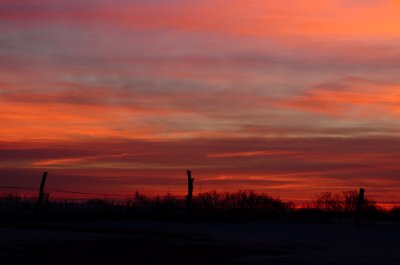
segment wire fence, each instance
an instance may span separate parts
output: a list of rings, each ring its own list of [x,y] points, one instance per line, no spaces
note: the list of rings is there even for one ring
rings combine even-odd
[[[148,194],[144,191],[136,190],[126,191],[123,193],[109,193],[95,192],[79,191],[50,188],[46,188],[46,193],[50,195],[52,200],[58,201],[59,200],[75,200],[102,199],[109,199],[117,201],[125,201],[134,198],[136,194],[143,195],[148,200],[155,200],[167,197],[175,199],[186,199],[187,195],[178,195],[174,194],[169,191],[161,192],[156,192],[161,195],[152,195]],[[0,195],[8,195],[10,194],[21,195],[25,197],[32,198],[37,197],[38,187],[16,186],[0,186]],[[379,200],[375,201],[377,205],[388,209],[396,207],[400,207],[400,201],[392,200]],[[288,200],[292,202],[297,206],[303,206],[313,202],[311,198],[309,200],[303,199]],[[213,197],[224,198],[224,192],[213,194]],[[195,194],[194,197],[198,197]]]
[[[167,191],[161,195],[150,195],[143,191],[137,190],[126,191],[123,193],[107,193],[95,192],[77,191],[61,189],[46,188],[46,193],[51,195],[52,198],[67,199],[70,197],[75,198],[80,198],[85,199],[96,198],[121,199],[128,199],[134,197],[136,193],[142,195],[149,199],[153,199],[155,200],[167,196],[171,198],[182,199],[186,198],[186,195],[179,195],[173,194],[169,191]],[[15,194],[21,193],[28,196],[33,197],[37,196],[38,188],[33,187],[11,186],[0,186],[0,194],[13,194],[16,190]],[[157,192],[160,194],[162,192]]]

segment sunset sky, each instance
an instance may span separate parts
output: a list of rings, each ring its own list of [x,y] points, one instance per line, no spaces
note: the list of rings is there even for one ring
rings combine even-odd
[[[387,0],[85,0],[0,0],[0,185],[3,192],[9,187],[37,187],[43,170],[49,171],[47,189],[100,193],[128,194],[138,190],[152,194],[185,193],[186,169],[191,169],[195,180],[195,191],[253,189],[286,199],[301,200],[310,198],[315,192],[366,188],[367,195],[379,201],[400,200],[400,1]]]

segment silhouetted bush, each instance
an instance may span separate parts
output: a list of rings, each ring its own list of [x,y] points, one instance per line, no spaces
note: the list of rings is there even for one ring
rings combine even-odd
[[[241,190],[236,192],[226,192],[220,193],[216,191],[201,193],[193,201],[195,211],[199,214],[215,216],[233,216],[240,219],[268,218],[281,217],[288,215],[294,208],[294,204],[291,202],[284,202],[278,199],[273,198],[265,193],[257,193],[253,191],[245,190]]]
[[[33,204],[33,200],[34,199],[30,198],[23,197],[17,194],[2,194],[0,197],[0,220],[18,218],[31,214],[33,207],[32,209]]]
[[[352,190],[347,191],[343,191],[338,193],[326,192],[317,193],[312,199],[312,208],[315,208],[317,210],[328,213],[352,214],[353,214],[356,209],[359,195],[358,191]],[[377,211],[378,209],[376,202],[365,197],[362,203],[361,210],[365,212],[370,212]]]

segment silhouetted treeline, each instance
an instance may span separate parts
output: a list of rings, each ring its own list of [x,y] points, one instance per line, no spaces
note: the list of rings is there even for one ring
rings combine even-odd
[[[336,193],[328,192],[324,192],[316,193],[311,199],[310,203],[306,204],[305,207],[299,208],[293,218],[300,220],[323,222],[331,222],[332,220],[345,219],[350,219],[355,217],[356,210],[359,198],[359,192],[354,190],[348,190]],[[362,200],[360,212],[361,218],[365,221],[371,220],[374,221],[380,220],[385,221],[400,221],[395,214],[396,209],[386,210],[383,208],[378,206],[376,202],[367,197]]]
[[[228,221],[289,220],[327,222],[338,218],[349,219],[353,218],[357,203],[358,191],[345,191],[338,193],[325,192],[316,194],[306,206],[296,208],[293,202],[286,202],[263,193],[246,190],[234,192],[220,192],[214,191],[201,193],[193,197],[190,216],[188,216],[186,200],[185,196],[177,197],[170,194],[153,198],[137,192],[125,201],[109,199],[89,199],[85,201],[77,202],[69,200],[52,200],[50,196],[46,195],[39,214],[34,214],[35,198],[28,198],[13,194],[1,195],[0,200],[0,221],[37,219],[42,220],[90,220],[113,219],[144,219],[167,220],[216,221],[221,220]],[[362,206],[362,219],[367,220],[379,220],[400,221],[400,209],[385,210],[377,206],[375,202],[365,197]]]

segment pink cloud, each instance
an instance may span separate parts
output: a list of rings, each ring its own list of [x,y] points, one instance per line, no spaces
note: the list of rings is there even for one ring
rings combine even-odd
[[[0,150],[2,184],[10,186],[25,186],[36,185],[40,178],[40,170],[50,171],[49,189],[62,189],[93,192],[132,193],[137,189],[150,192],[155,187],[159,193],[169,190],[174,192],[185,193],[185,169],[192,169],[197,180],[196,191],[203,190],[248,188],[271,193],[278,196],[287,198],[308,199],[317,191],[350,189],[364,186],[378,198],[388,198],[384,190],[389,188],[383,184],[397,185],[398,181],[399,166],[395,158],[399,155],[399,139],[393,138],[337,139],[333,138],[297,139],[221,139],[210,140],[200,139],[189,141],[135,141],[123,139],[106,139],[93,141],[71,142],[2,142]],[[392,190],[390,196],[395,197],[400,195]],[[223,154],[212,158],[209,154]],[[247,150],[257,150],[252,153]]]
[[[365,80],[353,78],[347,78],[336,82],[320,85],[293,99],[282,102],[282,105],[291,108],[307,111],[325,114],[336,117],[349,118],[373,118],[385,116],[399,116],[399,109],[400,97],[399,92],[400,84],[396,84],[384,82]]]
[[[135,1],[129,4],[125,2],[95,1],[79,4],[66,1],[48,2],[33,2],[23,5],[17,2],[3,1],[3,7],[0,11],[3,18],[20,22],[25,22],[67,21],[71,23],[81,22],[89,25],[100,24],[104,26],[108,24],[133,29],[175,29],[189,31],[200,31],[245,35],[306,35],[310,36],[321,35],[329,36],[336,35],[354,36],[377,35],[375,34],[390,36],[399,34],[399,30],[395,25],[399,23],[397,14],[400,8],[394,1],[374,1],[359,3],[353,1],[351,5],[340,0],[325,2],[315,0],[287,1],[278,4],[273,1],[254,1],[250,2],[241,0],[228,1],[220,0],[216,1],[187,1],[183,2],[169,1],[157,1],[154,5]]]

